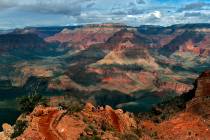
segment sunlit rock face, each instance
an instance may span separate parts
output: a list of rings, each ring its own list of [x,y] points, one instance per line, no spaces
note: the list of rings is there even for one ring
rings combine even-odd
[[[197,80],[198,84],[197,82],[197,89],[195,95],[197,97],[205,97],[210,96],[210,71],[205,71],[207,72],[202,73],[200,76]]]
[[[201,116],[206,119],[209,125],[210,123],[210,71],[205,71],[207,72],[202,73],[197,80],[197,88],[195,94],[195,96],[192,101],[190,101],[187,105],[187,109],[185,109],[189,112],[192,112]]]
[[[64,43],[69,44],[64,46],[69,47],[70,47],[78,49],[85,49],[90,47],[91,45],[99,43],[103,43],[107,41],[113,34],[119,31],[123,28],[123,26],[119,26],[112,24],[102,24],[100,25],[94,25],[84,26],[84,27],[73,30],[68,29],[64,29],[59,33],[58,33],[53,36],[47,37],[45,40],[48,42],[57,42]]]

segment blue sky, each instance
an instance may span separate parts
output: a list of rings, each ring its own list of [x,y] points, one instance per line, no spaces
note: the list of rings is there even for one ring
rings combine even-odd
[[[129,25],[136,26],[148,24],[151,25],[161,25],[165,26],[173,24],[190,23],[210,23],[210,0],[0,0],[0,29],[17,28],[21,28],[27,26],[42,26],[65,25],[70,25],[102,23],[123,23]]]

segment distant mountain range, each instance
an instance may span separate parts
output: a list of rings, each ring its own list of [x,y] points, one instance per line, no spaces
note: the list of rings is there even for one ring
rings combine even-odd
[[[31,77],[47,79],[47,86],[44,90],[48,92],[57,91],[64,93],[69,93],[77,91],[77,94],[88,100],[93,100],[100,105],[107,104],[136,112],[146,109],[168,97],[187,92],[192,88],[194,81],[201,72],[209,68],[210,64],[210,24],[197,24],[175,25],[167,27],[144,25],[146,26],[133,27],[117,24],[96,24],[98,25],[53,27],[29,27],[22,29],[18,29],[8,32],[4,32],[0,31],[0,81],[10,81],[12,87],[25,87],[29,86],[27,82]],[[137,109],[136,106],[142,106]]]

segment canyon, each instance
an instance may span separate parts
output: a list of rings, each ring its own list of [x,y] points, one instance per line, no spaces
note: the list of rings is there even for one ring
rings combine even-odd
[[[103,122],[108,122],[101,117],[107,114],[107,119],[110,119],[114,128],[120,133],[137,127],[136,121],[131,114],[135,114],[147,112],[151,112],[155,106],[174,98],[179,98],[197,88],[194,98],[188,102],[185,109],[171,118],[157,124],[153,122],[145,120],[140,126],[148,129],[152,129],[159,134],[158,137],[168,139],[175,137],[178,129],[183,129],[179,135],[185,137],[188,128],[196,131],[190,132],[190,137],[197,133],[203,137],[209,133],[207,122],[202,122],[206,116],[209,119],[207,114],[195,111],[199,108],[204,112],[208,112],[208,98],[204,98],[199,96],[209,96],[208,82],[209,72],[204,73],[200,76],[201,73],[209,69],[210,63],[210,24],[192,24],[174,25],[166,27],[152,26],[146,26],[134,27],[118,24],[93,24],[95,25],[54,27],[29,27],[21,29],[17,29],[0,34],[0,114],[5,114],[5,110],[11,109],[10,116],[16,116],[13,118],[0,118],[8,123],[14,124],[18,115],[21,115],[15,99],[28,94],[34,90],[47,98],[65,100],[65,96],[71,96],[84,101],[93,103],[93,108],[100,106],[105,106],[97,111],[84,111],[77,113],[78,117],[65,115],[56,125],[57,129],[53,128],[53,134],[50,132],[39,132],[41,128],[35,128],[34,125],[39,126],[39,121],[40,117],[51,122],[64,112],[54,107],[45,108],[43,107],[37,107],[37,109],[47,113],[42,113],[38,115],[32,113],[27,118],[30,125],[22,136],[41,137],[49,134],[52,140],[60,136],[60,139],[71,136],[65,136],[69,134],[76,135],[72,137],[77,139],[81,133],[87,134],[83,131],[87,125],[82,121],[84,116],[93,120],[93,118],[101,120],[95,124],[99,125]],[[105,137],[118,138],[113,132],[108,132]],[[42,122],[45,128],[55,124],[46,124]],[[206,133],[202,134],[196,130],[199,128]],[[156,111],[170,109],[162,109],[159,105]],[[171,132],[169,137],[165,132],[166,130]],[[58,132],[61,129],[65,134],[63,135]],[[187,121],[189,118],[194,126]],[[197,78],[198,86],[194,84]],[[69,123],[61,124],[68,121],[76,125]],[[129,120],[127,125],[124,119]],[[78,124],[78,129],[73,127]],[[151,134],[145,134],[145,140],[147,136]],[[119,126],[122,122],[123,126]]]

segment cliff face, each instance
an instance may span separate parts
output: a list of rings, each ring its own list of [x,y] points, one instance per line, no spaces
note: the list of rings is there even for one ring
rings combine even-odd
[[[195,95],[197,97],[205,97],[210,96],[210,70],[208,71],[207,71],[201,74],[197,81],[197,87]]]
[[[121,26],[103,25],[98,25],[96,26],[87,26],[74,30],[64,29],[61,32],[49,37],[45,39],[48,42],[58,42],[62,43],[71,44],[70,46],[74,48],[77,49],[85,49],[90,47],[91,45],[99,43],[103,43],[110,37],[115,33],[122,29],[122,27]],[[64,45],[68,47],[69,47],[69,45]]]
[[[197,80],[195,85],[195,89],[181,97],[182,98],[187,98],[186,101],[192,98],[191,100],[187,102],[183,101],[186,105],[186,109],[185,107],[177,112],[167,119],[158,124],[154,123],[150,121],[144,121],[141,124],[147,131],[152,130],[150,131],[156,132],[157,136],[158,139],[165,140],[171,139],[176,140],[201,139],[201,140],[210,139],[210,97],[209,99],[210,93],[210,71],[205,71],[207,72],[202,73]],[[172,107],[167,113],[173,112],[174,107]],[[180,99],[176,100],[172,100],[175,102],[179,102],[182,100]],[[164,110],[158,109],[160,110],[156,110],[156,113],[163,111]],[[164,115],[168,115],[163,113],[160,117],[164,117]],[[170,106],[170,103],[165,105]]]
[[[210,125],[210,71],[205,71],[207,72],[202,73],[198,79],[197,80],[197,88],[195,93],[195,97],[187,104],[187,108],[185,109],[189,112],[192,112],[201,116],[205,118],[206,119],[208,124]]]

